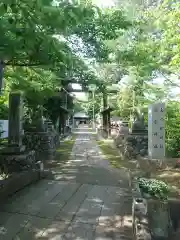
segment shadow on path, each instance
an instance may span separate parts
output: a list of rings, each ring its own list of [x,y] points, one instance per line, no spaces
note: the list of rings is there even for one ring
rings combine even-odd
[[[48,179],[39,182],[17,193],[12,197],[7,200],[6,204],[0,206],[0,240],[31,240],[60,240],[115,240],[119,239],[128,240],[132,240],[131,204],[132,206],[131,192],[128,186],[128,178],[127,173],[123,170],[117,170],[110,167],[108,161],[103,160],[100,150],[96,144],[94,134],[85,133],[79,132],[74,144],[70,158],[66,160],[57,159],[56,165],[50,165],[53,172],[53,177],[56,181]]]

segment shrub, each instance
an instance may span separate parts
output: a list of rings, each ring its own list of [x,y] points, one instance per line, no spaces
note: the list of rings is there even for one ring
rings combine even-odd
[[[167,184],[162,181],[154,179],[139,178],[138,180],[139,186],[142,192],[143,193],[147,193],[153,197],[154,197],[161,200],[166,200],[168,196],[169,192],[169,188]]]

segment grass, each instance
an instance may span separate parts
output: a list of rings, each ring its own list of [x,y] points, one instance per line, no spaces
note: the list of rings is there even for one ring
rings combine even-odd
[[[59,157],[63,160],[69,160],[69,158],[71,154],[72,150],[75,140],[75,136],[74,136],[69,140],[65,140],[62,142],[61,143],[59,147],[56,151],[57,153],[57,157]]]
[[[120,153],[118,149],[114,146],[113,141],[114,140],[109,139],[107,140],[96,141],[106,159],[109,160],[110,163],[113,167],[118,168],[135,169],[136,165],[136,161],[124,160],[120,155]]]
[[[180,198],[180,169],[175,169],[174,167],[174,163],[177,159],[168,159],[162,168],[151,167],[151,170],[147,165],[143,167],[142,166],[140,167],[137,160],[122,159],[119,150],[114,146],[112,138],[107,140],[96,141],[106,159],[109,160],[110,163],[113,167],[118,168],[123,168],[127,169],[133,173],[133,175],[138,176],[139,174],[146,173],[150,172],[151,176],[151,178],[153,178],[164,181],[166,183],[167,183],[170,188],[170,197],[173,197]]]
[[[0,144],[4,145],[8,143],[8,138],[4,138],[0,139]]]
[[[163,181],[169,185],[171,190],[171,196],[174,197],[180,197],[180,171],[179,169],[175,169],[173,166],[169,165],[167,167],[158,171],[154,172],[152,172],[151,177],[154,178],[158,179]]]

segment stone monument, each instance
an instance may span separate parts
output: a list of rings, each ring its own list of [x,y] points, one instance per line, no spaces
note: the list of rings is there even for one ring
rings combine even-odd
[[[22,93],[18,92],[14,92],[9,94],[9,105],[8,132],[8,144],[7,149],[8,153],[20,153],[24,151],[25,150],[25,146],[22,143],[23,129],[22,125],[23,121],[23,110],[22,97]],[[6,151],[6,149],[3,150]]]
[[[148,154],[150,159],[164,159],[165,155],[165,125],[164,121],[165,113],[165,104],[160,102],[158,103],[156,103],[149,106],[148,111]]]
[[[28,131],[35,132],[45,132],[46,130],[45,122],[43,116],[43,107],[41,106],[39,106],[36,110],[34,114],[33,115],[32,122],[32,126],[27,129]]]
[[[45,162],[46,160],[50,160],[54,157],[56,150],[56,146],[57,146],[59,142],[59,138],[57,133],[54,129],[53,125],[51,121],[43,117],[43,111],[42,107],[40,107],[34,116],[32,126],[28,128],[25,134],[24,142],[28,150],[35,150],[36,161],[40,161]]]
[[[13,92],[9,94],[9,115],[8,144],[2,148],[1,149],[0,154],[0,158],[3,163],[6,167],[8,169],[9,173],[15,172],[19,172],[23,170],[26,170],[30,168],[32,169],[36,167],[35,164],[35,152],[33,151],[26,151],[26,147],[22,144],[23,130],[22,122],[23,120],[23,112],[22,93],[20,92]]]
[[[162,164],[166,161],[164,161],[165,155],[165,124],[164,120],[165,116],[165,104],[161,102],[158,102],[153,104],[148,107],[148,158],[150,162],[150,164],[155,163],[155,164],[159,163]],[[172,230],[172,224],[171,222],[168,201],[157,201],[153,200],[155,201],[149,201],[149,216],[151,223],[151,231],[153,239],[172,239],[169,235]]]
[[[127,152],[128,156],[132,156],[129,158],[135,158],[139,156],[146,156],[148,153],[148,132],[145,125],[144,120],[144,115],[141,110],[140,108],[138,109],[136,109],[134,113],[134,119],[131,130],[129,136],[127,136],[126,140],[127,141],[123,144],[126,145],[126,151],[124,152]]]
[[[136,111],[135,112],[135,118],[132,125],[132,134],[147,134],[147,130],[146,130],[144,122],[144,114],[142,113],[140,109]]]

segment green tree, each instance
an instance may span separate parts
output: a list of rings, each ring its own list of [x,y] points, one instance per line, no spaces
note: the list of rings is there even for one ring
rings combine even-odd
[[[169,155],[175,157],[179,156],[178,150],[179,152],[180,150],[180,110],[180,102],[174,101],[169,101],[166,110],[166,145],[167,155]]]
[[[94,57],[96,61],[108,61],[109,50],[103,42],[106,39],[111,39],[116,38],[118,29],[130,27],[130,22],[126,20],[121,10],[112,10],[105,13],[87,1],[63,1],[57,2],[55,6],[51,0],[44,1],[40,0],[34,0],[30,2],[26,0],[17,0],[15,5],[13,1],[7,1],[3,0],[0,4],[0,27],[1,33],[0,46],[0,57],[5,69],[4,79],[5,85],[4,91],[8,92],[14,89],[19,89],[25,92],[27,108],[37,108],[35,107],[44,103],[42,102],[55,93],[61,86],[64,80],[74,79],[85,85],[92,83],[98,84],[98,78],[85,62],[82,56],[90,58]],[[80,43],[81,49],[77,49],[77,42]],[[120,22],[117,21],[121,18]]]

